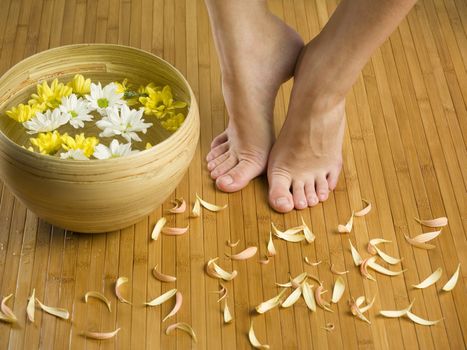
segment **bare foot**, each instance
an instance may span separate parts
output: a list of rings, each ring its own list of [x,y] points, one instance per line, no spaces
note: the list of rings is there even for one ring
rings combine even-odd
[[[208,7],[214,30],[214,36],[221,64],[223,93],[229,117],[229,123],[227,129],[212,141],[211,150],[207,156],[207,166],[218,188],[226,192],[238,191],[246,186],[251,180],[265,171],[268,155],[274,141],[273,120],[274,101],[280,85],[291,77],[294,71],[297,58],[303,46],[303,42],[297,33],[269,12],[265,6],[255,8],[254,2],[248,3],[244,13],[240,13],[230,22],[231,16],[222,21],[222,11],[214,6],[240,6],[240,2],[215,2]],[[243,9],[235,8],[227,11],[243,11]]]
[[[269,200],[271,207],[280,212],[288,212],[294,208],[301,209],[312,206],[328,198],[329,190],[333,190],[337,184],[342,162],[342,147],[345,123],[345,105],[344,92],[333,93],[339,89],[333,89],[331,85],[341,84],[340,80],[327,71],[327,57],[320,54],[314,44],[310,42],[304,50],[297,65],[291,99],[287,117],[279,136],[271,151],[268,164]]]

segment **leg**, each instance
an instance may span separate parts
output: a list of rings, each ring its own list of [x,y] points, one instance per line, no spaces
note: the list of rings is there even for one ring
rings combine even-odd
[[[233,1],[205,0],[208,10],[221,67],[223,92],[229,117],[229,123],[227,129],[213,140],[211,150],[207,156],[208,168],[219,189],[227,192],[238,191],[247,185],[249,181],[263,172],[266,167],[268,155],[274,140],[272,116],[276,94],[281,84],[293,75],[297,58],[303,46],[303,42],[297,33],[269,12],[265,0],[237,0]]]
[[[304,47],[296,68],[294,83],[287,118],[269,157],[268,170],[268,178],[270,187],[269,198],[271,206],[280,212],[287,212],[294,208],[301,209],[327,199],[329,190],[335,189],[341,168],[342,158],[341,154],[345,124],[345,96],[372,53],[392,32],[414,4],[416,0],[342,0],[321,33]]]

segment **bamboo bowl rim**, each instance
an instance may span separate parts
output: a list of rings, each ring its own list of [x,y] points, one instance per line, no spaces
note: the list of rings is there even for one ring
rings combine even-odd
[[[179,134],[184,133],[186,129],[190,127],[187,118],[196,118],[195,113],[191,113],[192,106],[196,104],[196,100],[194,94],[190,85],[184,76],[177,68],[167,61],[151,52],[138,48],[126,45],[105,43],[85,43],[83,44],[78,44],[64,45],[42,51],[34,54],[18,62],[8,69],[0,78],[0,84],[2,84],[4,78],[8,76],[12,70],[42,55],[51,53],[67,49],[75,49],[92,47],[99,48],[112,48],[129,50],[140,54],[149,56],[156,61],[161,61],[165,64],[180,78],[188,92],[190,97],[187,114],[183,123],[177,130],[162,141],[152,146],[151,148],[142,150],[138,152],[121,157],[102,159],[74,160],[70,159],[63,159],[43,154],[39,152],[32,152],[22,147],[5,135],[0,127],[0,138],[15,148],[15,151],[19,152],[26,156],[32,157],[39,161],[44,160],[53,164],[59,164],[72,166],[74,164],[80,166],[84,164],[94,165],[115,164],[123,163],[152,153],[156,154],[162,148],[172,139]]]

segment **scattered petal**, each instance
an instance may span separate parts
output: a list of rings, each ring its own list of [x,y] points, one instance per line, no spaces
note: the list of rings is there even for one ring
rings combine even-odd
[[[220,258],[217,257],[209,260],[206,265],[206,273],[210,276],[214,278],[220,278],[229,281],[233,279],[237,276],[237,272],[238,271],[234,270],[230,273],[224,270],[214,262]]]
[[[376,256],[371,256],[373,257],[366,258],[363,260],[360,266],[360,271],[363,276],[370,280],[376,281],[376,280],[367,270],[369,262],[373,261],[373,263],[376,259]]]
[[[259,263],[263,265],[265,265],[269,264],[270,259],[268,258],[270,257],[266,256],[265,259],[263,259],[259,260]]]
[[[303,231],[304,227],[302,225],[290,228],[285,231],[282,231],[277,228],[273,222],[271,222],[272,227],[275,234],[294,235],[302,231]]]
[[[223,315],[224,323],[229,324],[233,319],[232,315],[231,314],[226,300],[224,304]]]
[[[270,349],[269,345],[264,345],[260,343],[255,334],[253,327],[253,322],[251,322],[249,331],[248,336],[249,334],[249,340],[252,346],[256,349]]]
[[[421,234],[416,236],[410,239],[412,240],[419,243],[425,243],[435,238],[439,235],[441,234],[442,230],[437,230],[439,231],[434,231]]]
[[[88,298],[91,297],[100,300],[105,303],[110,313],[111,311],[111,304],[109,300],[101,293],[96,291],[90,291],[86,293],[84,297],[86,303],[88,302]]]
[[[406,315],[407,315],[409,319],[418,324],[427,326],[431,326],[436,324],[440,322],[443,319],[433,321],[427,320],[424,319],[414,314],[409,311],[407,311]]]
[[[332,295],[331,302],[336,304],[341,298],[345,290],[345,284],[344,280],[340,275],[339,278],[338,276],[334,285],[333,293]]]
[[[370,254],[375,255],[377,254],[377,248],[376,246],[381,243],[391,243],[391,241],[380,238],[376,238],[370,240],[367,247],[367,250]]]
[[[26,308],[28,318],[30,322],[34,322],[35,310],[35,288],[34,288],[28,300],[27,309]]]
[[[268,252],[268,256],[274,256],[276,255],[276,251],[272,238],[272,234],[270,231],[270,235],[267,247]]]
[[[157,265],[153,268],[152,272],[154,277],[158,280],[162,282],[174,282],[176,281],[176,277],[169,275],[164,274],[158,271],[157,270],[158,265]]]
[[[326,291],[325,291],[323,285],[322,287],[321,285],[317,287],[315,291],[315,298],[317,305],[318,305],[325,310],[331,312],[333,312],[332,308],[331,310],[330,308],[330,304],[323,299],[322,296]]]
[[[303,231],[305,238],[306,239],[308,243],[312,243],[315,239],[316,238],[314,234],[313,233],[305,222],[302,216],[300,215],[302,223]]]
[[[189,334],[192,338],[195,343],[197,343],[197,338],[195,333],[192,327],[188,324],[183,322],[178,322],[180,323],[171,324],[173,325],[168,326],[165,332],[166,335],[169,335],[174,329],[178,329],[183,331]]]
[[[437,218],[428,220],[422,220],[418,218],[415,218],[415,220],[419,223],[424,226],[437,228],[438,227],[443,227],[447,225],[448,223],[448,219],[445,217],[441,217]]]
[[[303,297],[308,308],[312,311],[316,311],[316,303],[312,289],[312,285],[311,285],[306,282],[305,282],[301,285]]]
[[[350,233],[352,229],[353,225],[354,212],[352,212],[352,214],[348,222],[344,225],[338,225],[338,232],[341,233]]]
[[[255,246],[251,246],[240,252],[236,254],[232,255],[226,253],[226,256],[233,260],[245,260],[250,258],[254,256],[257,252],[258,248]]]
[[[323,327],[323,329],[329,332],[331,332],[335,329],[335,325],[332,323],[327,323],[325,327]]]
[[[436,270],[433,273],[420,283],[412,286],[415,288],[421,289],[426,288],[437,282],[440,278],[442,274],[442,269],[441,267]]]
[[[36,300],[42,310],[50,314],[55,316],[66,320],[69,318],[69,314],[68,310],[61,308],[59,308],[47,306],[43,304],[36,298]]]
[[[458,266],[456,270],[452,276],[448,281],[442,288],[443,291],[451,291],[455,286],[458,280],[460,269],[460,264],[458,264]]]
[[[105,340],[110,339],[116,336],[118,332],[119,332],[121,328],[117,328],[115,331],[109,332],[95,332],[87,331],[83,332],[83,334],[85,337],[99,340]]]
[[[234,248],[239,244],[240,240],[235,241],[237,242],[231,243],[230,240],[228,240],[227,243],[228,246],[232,248]]]
[[[122,285],[128,282],[128,278],[126,277],[119,277],[116,282],[115,285],[115,293],[119,301],[123,303],[132,304],[124,298],[123,297],[121,294],[121,293],[120,289]]]
[[[334,268],[334,263],[333,265],[332,263],[330,268],[331,272],[337,275],[343,275],[349,273],[349,271],[347,270],[343,271],[339,271]]]
[[[151,235],[152,240],[157,240],[160,234],[162,229],[165,225],[167,221],[168,220],[164,217],[161,217],[157,222],[155,225]]]
[[[404,235],[407,242],[416,247],[428,250],[436,248],[435,247],[435,246],[431,244],[422,243],[418,242],[406,235]]]
[[[176,227],[163,227],[162,229],[162,233],[168,235],[176,235],[176,236],[185,234],[188,230],[189,229],[189,225],[186,225],[188,226],[182,228]]]
[[[307,278],[308,275],[305,271],[294,278],[289,282],[281,284],[277,283],[276,284],[277,286],[284,287],[290,287],[294,286],[295,287],[301,283]]]
[[[193,216],[195,217],[199,217],[201,213],[201,207],[200,202],[197,196],[197,200],[196,198],[192,211]]]
[[[285,232],[277,231],[274,234],[278,237],[288,242],[296,243],[305,240],[305,236],[302,234],[286,234]]]
[[[170,209],[169,208],[169,212],[174,213],[184,213],[186,210],[186,203],[184,199],[182,198],[180,199],[176,199],[171,202],[174,204],[174,207]]]
[[[361,311],[357,304],[353,299],[350,303],[350,305],[351,313],[355,316],[356,316],[363,321],[369,324],[371,324],[371,323]]]
[[[391,257],[393,256],[390,256],[384,252],[376,246],[375,245],[375,249],[377,253],[381,258],[383,260],[388,263],[393,265],[397,264],[402,261],[402,259]]]
[[[283,289],[279,294],[272,298],[260,304],[255,308],[257,312],[257,313],[262,314],[280,305],[282,298],[286,291],[286,289]]]
[[[197,199],[202,206],[210,211],[217,212],[227,208],[227,204],[220,206],[207,202],[197,195]]]
[[[281,305],[284,309],[285,308],[292,306],[300,297],[302,293],[302,289],[301,286],[298,286],[282,303]]]
[[[304,259],[305,263],[311,266],[315,266],[319,265],[322,261],[321,260],[316,262],[312,262],[307,258],[309,257],[304,257]]]
[[[179,311],[181,307],[183,302],[183,298],[181,292],[177,291],[176,294],[176,301],[174,306],[172,310],[166,316],[162,321],[163,322],[164,322],[169,318],[173,316]]]
[[[390,318],[395,318],[400,317],[406,315],[408,311],[410,311],[413,305],[414,301],[412,301],[407,308],[400,310],[382,310],[379,312],[382,316]]]
[[[350,239],[349,240],[350,246],[353,260],[355,265],[358,266],[360,266],[361,265],[363,260],[362,259],[360,255],[356,249],[353,245]]]
[[[356,302],[356,303],[359,308],[360,312],[364,313],[365,312],[369,310],[374,304],[376,297],[377,296],[374,296],[370,303],[369,303],[364,307],[360,307],[365,300],[365,297],[362,297],[363,299],[360,304]]]
[[[405,272],[406,270],[397,271],[393,271],[389,270],[375,262],[376,259],[369,259],[367,263],[367,266],[380,273],[385,275],[392,276],[396,276],[401,274]]]
[[[372,207],[371,203],[368,201],[364,199],[361,200],[366,204],[367,204],[364,208],[359,211],[355,212],[354,215],[354,216],[359,217],[365,216],[367,214],[371,211]]]
[[[145,303],[145,305],[150,306],[157,306],[162,304],[171,298],[176,294],[177,294],[177,289],[172,289],[170,290],[150,301]]]
[[[2,299],[0,306],[0,309],[4,317],[8,318],[12,324],[17,322],[17,318],[14,314],[10,307],[7,306],[6,303],[13,295],[14,294],[10,294]]]

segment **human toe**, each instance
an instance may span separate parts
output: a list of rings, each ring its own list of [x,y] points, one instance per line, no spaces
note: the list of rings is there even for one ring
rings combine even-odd
[[[273,175],[275,174],[269,176],[269,183],[270,187],[269,194],[269,200],[270,204],[275,210],[279,212],[284,213],[291,211],[294,207],[294,203],[292,195],[290,191],[291,180],[281,175]]]
[[[329,192],[329,186],[325,176],[319,175],[321,176],[317,176],[315,180],[316,192],[320,201],[324,201],[328,198]]]
[[[234,192],[240,190],[248,185],[250,181],[261,173],[261,167],[257,164],[253,162],[246,160],[242,160],[226,173],[216,179],[216,184],[219,189],[225,192]]]
[[[315,188],[315,184],[314,179],[310,181],[308,181],[305,185],[305,194],[307,199],[308,205],[309,206],[314,206],[318,204],[319,202],[318,196],[317,196]]]
[[[208,154],[206,158],[206,159],[208,162],[213,160],[229,150],[229,144],[228,142],[224,142],[212,148],[210,152]]]
[[[216,179],[221,176],[225,174],[238,164],[238,160],[234,155],[230,154],[229,154],[227,158],[215,167],[211,172],[211,177],[212,179]]]
[[[303,209],[307,207],[308,205],[305,194],[304,183],[301,181],[294,181],[292,187],[294,205],[296,209]]]

